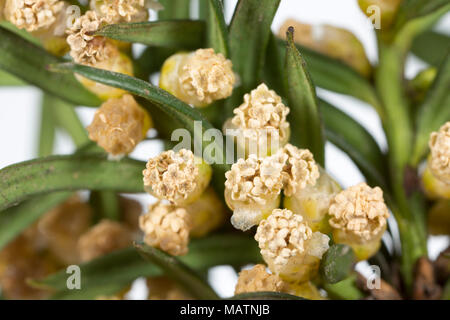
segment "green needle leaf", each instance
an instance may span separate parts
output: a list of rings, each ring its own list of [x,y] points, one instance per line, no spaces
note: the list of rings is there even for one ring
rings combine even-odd
[[[320,268],[320,273],[323,279],[330,284],[334,284],[339,282],[347,278],[350,274],[352,272],[353,266],[356,261],[355,256],[353,250],[349,246],[341,244],[332,245],[326,253],[321,261]]]
[[[43,96],[41,99],[41,114],[39,134],[38,157],[42,157],[49,156],[53,154],[54,142],[55,138],[56,128],[55,120],[53,115],[52,98],[47,94],[43,94]]]
[[[47,67],[51,64],[60,63],[64,61],[48,53],[40,47],[28,41],[8,30],[0,26],[0,68],[12,74],[21,79],[42,89],[47,92],[67,101],[77,105],[96,106],[101,104],[100,99],[83,87],[75,78],[72,74],[62,74],[50,72]]]
[[[185,19],[189,18],[190,14],[190,6],[191,0],[158,0],[163,5],[164,9],[159,11],[158,12],[158,20],[177,19]]]
[[[61,128],[66,131],[71,137],[76,147],[78,148],[85,145],[90,141],[86,130],[76,114],[74,106],[54,96],[46,95],[45,100],[50,111],[52,113],[55,125]]]
[[[269,40],[271,24],[279,5],[280,0],[240,0],[237,5],[231,22],[229,34],[229,41],[231,56],[234,70],[240,75],[243,88],[246,93],[257,86],[264,62],[265,54],[265,49]]]
[[[145,167],[145,162],[128,159],[124,159],[120,161],[108,161],[104,155],[76,155],[67,156],[53,156],[45,158],[41,158],[12,165],[0,170],[0,210],[3,210],[28,199],[33,196],[58,191],[93,190],[104,190],[133,193],[143,192],[142,171]]]
[[[141,244],[135,244],[135,246],[138,251],[144,258],[164,271],[165,274],[184,288],[187,293],[198,299],[206,300],[215,299],[219,299],[219,298],[212,288],[194,271],[174,257],[158,249]]]
[[[265,58],[267,44],[268,44],[271,31],[270,28],[274,17],[279,5],[280,0],[240,0],[237,5],[229,29],[229,42],[230,56],[233,63],[233,70],[239,75],[241,86],[234,89],[232,97],[227,100],[224,118],[232,117],[233,109],[240,105],[243,95],[256,88],[261,79]]]
[[[41,280],[36,280],[32,282],[34,286],[45,287],[55,291],[54,298],[75,299],[92,299],[99,295],[112,294],[118,291],[111,291],[107,286],[123,287],[140,277],[152,277],[162,275],[163,271],[155,265],[150,264],[142,258],[133,247],[117,251],[80,265],[81,271],[81,290],[68,290],[66,285],[67,275],[64,269]],[[259,263],[261,259],[258,247],[254,239],[241,235],[221,234],[199,239],[192,240],[189,245],[189,254],[179,257],[180,261],[196,271],[205,271],[213,266],[226,264],[238,267],[250,263]]]
[[[386,192],[388,189],[385,174],[387,171],[387,160],[376,141],[366,129],[351,117],[325,101],[319,100],[323,120],[325,125],[325,134],[327,139],[347,154],[358,167],[366,178],[369,184],[373,186],[381,186]]]
[[[423,16],[432,14],[444,8],[449,4],[449,0],[404,0],[401,4],[397,16],[397,27],[401,26],[406,23],[415,18]]]
[[[96,35],[102,36],[117,40],[136,43],[141,43],[147,45],[174,48],[193,49],[202,47],[204,42],[204,31],[205,29],[203,21],[183,20],[170,20],[166,21],[143,22],[135,23],[126,23],[106,25],[96,32]]]
[[[323,130],[316,95],[315,88],[311,80],[304,60],[295,46],[293,39],[293,28],[289,28],[287,35],[288,39],[287,43],[285,72],[287,76],[285,86],[291,111],[288,117],[291,124],[291,141],[299,147],[306,148],[312,152],[317,162],[324,166],[324,143]]]
[[[0,70],[0,86],[4,86],[2,87],[9,86],[15,87],[20,86],[24,86],[27,84],[25,83],[16,77],[7,72]]]
[[[226,58],[228,55],[228,32],[227,27],[224,16],[224,10],[222,0],[204,0],[208,2],[200,5],[206,6],[208,11],[207,20],[207,39],[208,47],[213,48],[216,53],[222,53]]]
[[[433,31],[426,31],[415,38],[411,49],[414,54],[421,59],[433,66],[438,67],[444,62],[447,55],[450,50],[450,37],[444,34]]]

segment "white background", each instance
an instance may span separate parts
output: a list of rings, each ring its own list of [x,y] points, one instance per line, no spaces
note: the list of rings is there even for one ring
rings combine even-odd
[[[0,168],[18,162],[36,157],[40,112],[40,91],[30,87],[22,88],[0,88]],[[312,24],[325,23],[349,29],[356,35],[364,45],[368,56],[371,62],[376,63],[377,57],[374,32],[366,18],[360,11],[356,0],[282,0],[272,26],[273,31],[277,32],[282,23],[288,18],[294,18],[300,21]],[[371,107],[354,99],[322,90],[318,90],[319,95],[350,114],[364,125],[374,136],[382,148],[386,149],[386,141],[378,117]],[[327,152],[326,165],[329,172],[345,187],[355,184],[364,180],[358,169],[354,166],[344,154],[331,145],[327,145]],[[236,277],[234,271],[230,268],[215,268],[211,274],[213,284],[220,294],[228,296],[233,293]],[[145,160],[159,153],[160,144],[156,142],[146,142],[139,145],[133,156]],[[70,140],[65,134],[59,133],[57,137],[55,152],[59,154],[69,153],[73,151],[74,147]],[[413,57],[409,57],[406,72],[406,77],[410,78],[427,65]],[[430,255],[434,256],[448,243],[448,239],[442,238],[432,240],[430,247]],[[93,116],[93,109],[79,107],[77,111],[85,125],[89,124]],[[226,20],[231,20],[232,11],[238,0],[226,0]],[[440,31],[450,33],[450,18],[448,14],[444,20],[438,27]],[[147,202],[151,201],[149,196],[142,201]]]

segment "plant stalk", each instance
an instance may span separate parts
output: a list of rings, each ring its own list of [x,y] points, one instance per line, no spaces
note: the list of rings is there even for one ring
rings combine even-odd
[[[405,176],[407,172],[407,165],[412,154],[413,136],[413,127],[408,102],[404,93],[403,86],[404,80],[403,76],[405,55],[403,48],[393,44],[389,44],[379,41],[379,65],[376,71],[375,78],[376,87],[382,101],[385,112],[384,126],[389,146],[389,163],[392,187],[395,205],[391,205],[391,209],[398,223],[402,246],[401,269],[406,286],[409,290],[412,284],[413,270],[416,260],[421,257],[427,255],[426,244],[426,235],[423,231],[423,219],[419,216],[422,214],[420,206],[410,200],[406,190],[407,188]]]

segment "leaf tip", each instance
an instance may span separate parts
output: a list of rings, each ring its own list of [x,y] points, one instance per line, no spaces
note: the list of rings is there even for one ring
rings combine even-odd
[[[286,36],[289,43],[293,41],[294,33],[294,28],[293,26],[289,26],[286,32]]]

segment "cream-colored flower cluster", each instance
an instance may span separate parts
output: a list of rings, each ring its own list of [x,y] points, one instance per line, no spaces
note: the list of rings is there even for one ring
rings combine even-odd
[[[226,173],[226,179],[225,186],[229,192],[232,202],[239,202],[245,205],[249,204],[264,205],[268,202],[267,200],[279,195],[283,184],[283,178],[282,173],[284,162],[284,158],[277,155],[264,158],[260,158],[252,154],[246,160],[240,159],[232,166],[231,170]]]
[[[315,161],[312,153],[306,149],[300,149],[288,143],[284,148],[284,152],[288,157],[283,170],[284,192],[286,196],[291,196],[299,190],[303,189],[308,185],[314,186],[320,175],[318,166]]]
[[[247,230],[258,223],[275,208],[279,206],[280,195],[283,184],[282,170],[286,158],[278,154],[273,156],[264,158],[257,158],[256,155],[251,155],[245,160],[240,158],[226,174],[225,191],[225,198],[229,207],[233,210],[233,214],[231,222],[236,229]]]
[[[244,96],[244,102],[237,108],[233,111],[235,115],[232,120],[233,124],[242,129],[274,129],[278,131],[281,138],[283,138],[289,125],[285,118],[288,115],[290,110],[282,102],[281,97],[276,94],[274,90],[269,90],[265,84],[261,84],[256,88]]]
[[[144,242],[150,246],[157,247],[173,255],[184,255],[188,252],[189,235],[192,225],[191,218],[186,209],[170,204],[159,202],[149,207],[148,213],[140,217],[139,223],[141,230],[145,233]]]
[[[274,91],[269,89],[265,84],[261,84],[256,88],[244,96],[244,102],[238,107],[234,109],[234,117],[225,123],[224,130],[226,135],[228,129],[233,129],[238,130],[237,139],[237,143],[240,148],[244,150],[245,154],[255,153],[260,156],[265,156],[274,153],[286,144],[290,135],[290,126],[286,119],[290,109],[283,104],[281,98]]]
[[[280,276],[284,279],[296,282],[300,282],[308,280],[311,276],[311,272],[316,272],[318,263],[322,256],[328,249],[329,237],[319,232],[313,232],[310,228],[303,220],[302,216],[293,213],[289,210],[285,209],[275,209],[268,217],[259,224],[255,235],[255,239],[258,243],[263,257],[272,272]]]
[[[64,1],[54,0],[7,0],[5,4],[4,13],[6,19],[8,20],[20,29],[24,29],[30,32],[48,28],[56,21],[58,16],[64,8]]]
[[[165,199],[178,204],[188,198],[194,191],[197,187],[197,183],[199,174],[199,169],[195,162],[196,162],[194,155],[190,150],[183,149],[178,152],[171,150],[162,153],[158,156],[150,159],[147,163],[146,168],[143,172],[145,186],[151,188],[150,192],[160,199]]]
[[[187,247],[190,237],[202,237],[219,226],[224,222],[225,210],[221,202],[212,188],[208,188],[212,172],[211,167],[201,159],[195,157],[191,150],[182,149],[176,153],[172,150],[166,151],[148,161],[143,173],[144,189],[152,195],[160,199],[156,205],[150,206],[147,214],[140,219],[140,227],[144,234],[144,240],[148,245],[157,247],[174,255],[187,254]]]
[[[205,49],[199,49],[194,52],[187,53],[183,52],[175,54],[168,58],[165,62],[161,70],[161,75],[159,85],[160,87],[174,95],[181,100],[196,107],[205,107],[209,105],[214,101],[226,98],[231,95],[236,79],[232,69],[232,63],[220,53],[215,53],[213,49],[209,48]]]
[[[343,230],[361,239],[361,241],[367,241],[379,235],[385,230],[389,213],[383,198],[383,192],[379,187],[371,188],[365,183],[360,183],[341,192],[334,198],[329,210],[331,217],[329,221],[331,226],[336,229]]]
[[[285,285],[281,278],[280,279],[277,275],[268,273],[265,266],[261,264],[257,264],[252,269],[240,271],[239,275],[238,282],[235,288],[235,294],[240,294],[252,292],[283,292]]]
[[[232,223],[237,229],[246,230],[257,224],[274,209],[279,206],[280,194],[283,188],[288,195],[309,185],[314,185],[319,175],[318,167],[315,162],[311,153],[305,149],[299,149],[289,144],[273,155],[259,159],[256,155],[252,154],[245,160],[240,158],[226,174],[225,191],[225,198],[229,207],[234,211],[232,219]]]
[[[71,48],[70,54],[75,62],[82,64],[93,65],[109,58],[112,50],[112,45],[104,37],[96,37],[92,34],[97,31],[104,22],[104,20],[98,17],[97,13],[91,10],[75,20],[72,26],[65,31],[68,33],[67,41]]]
[[[89,134],[89,138],[94,141],[106,151],[110,154],[116,156],[130,153],[135,147],[144,137],[150,126],[150,120],[148,114],[139,106],[131,95],[125,93],[121,98],[115,99],[110,99],[104,103],[96,112],[93,121],[87,128]]]
[[[113,24],[127,22],[140,22],[148,20],[148,11],[146,8],[146,0],[91,0],[90,7],[101,17],[105,19],[108,24]]]
[[[432,172],[436,177],[438,179],[447,184],[450,184],[450,121],[441,126],[439,132],[433,132],[430,137],[429,144],[431,155],[429,163],[430,168]]]
[[[219,53],[217,55],[212,48],[207,49],[197,49],[194,53],[190,54],[182,68],[179,77],[180,84],[183,91],[189,98],[194,105],[208,105],[217,100],[223,99],[231,95],[235,81],[235,76],[232,70],[232,62]]]

